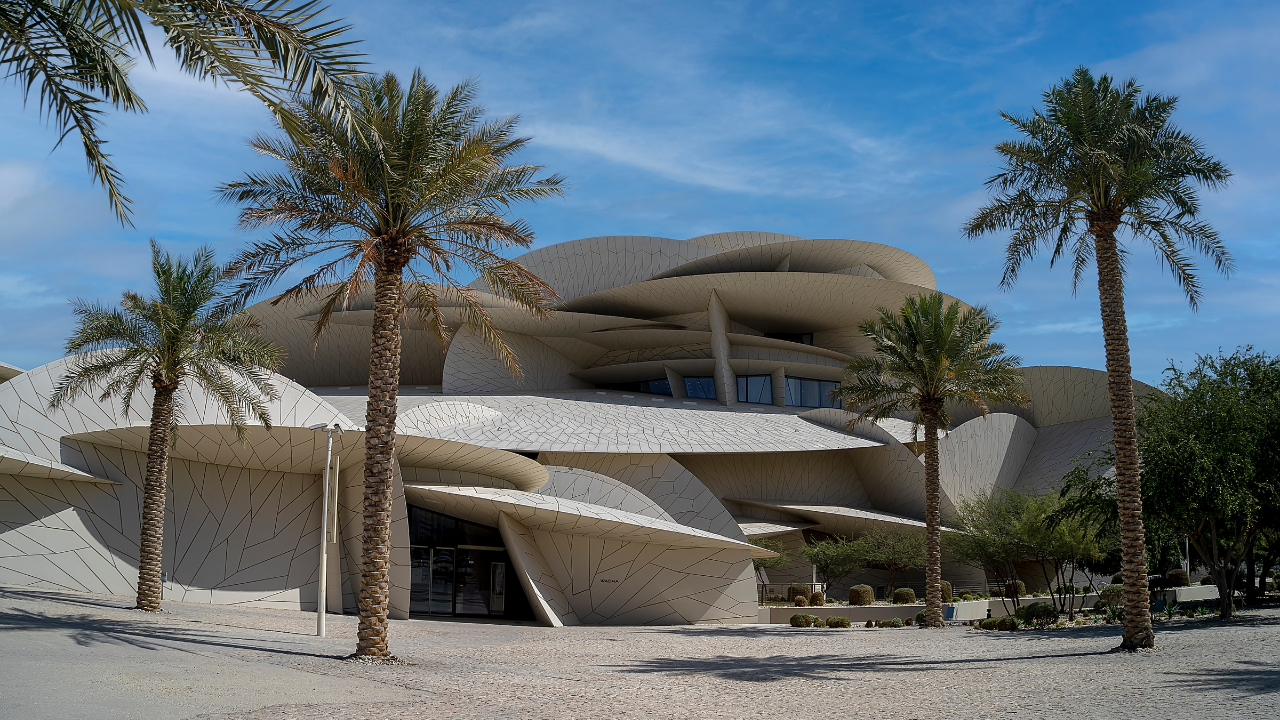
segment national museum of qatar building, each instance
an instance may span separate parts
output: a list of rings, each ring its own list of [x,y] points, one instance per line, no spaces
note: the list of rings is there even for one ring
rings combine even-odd
[[[827,535],[856,536],[878,526],[923,532],[924,474],[909,417],[845,429],[851,416],[829,398],[846,361],[869,347],[856,328],[880,306],[898,308],[907,296],[936,288],[931,268],[907,251],[867,242],[736,231],[684,240],[628,236],[581,239],[534,250],[518,259],[560,294],[553,315],[539,320],[475,286],[524,370],[515,380],[453,308],[440,311],[456,330],[446,348],[412,320],[405,326],[398,420],[390,603],[392,618],[445,615],[537,620],[550,625],[757,622],[758,583],[811,582],[814,572],[797,551],[806,540]],[[171,455],[164,552],[165,599],[316,610],[326,435],[308,427],[336,422],[348,430],[336,438],[326,599],[330,612],[355,612],[359,575],[364,414],[372,311],[369,301],[338,311],[317,347],[311,342],[318,301],[310,305],[260,303],[249,309],[288,354],[272,407],[273,428],[251,427],[244,444],[198,390],[184,389],[186,414]],[[91,395],[52,412],[47,399],[66,362],[61,360],[26,372],[0,367],[0,584],[131,595],[136,579],[149,398],[139,397],[128,417]],[[962,409],[940,440],[943,517],[965,498],[994,487],[1042,491],[1059,483],[1078,455],[1097,448],[1111,433],[1103,372],[1044,365],[1024,369],[1030,405],[982,416]],[[790,564],[760,577],[750,560],[765,553],[750,540],[775,537],[789,549]],[[944,564],[943,576],[959,587],[985,587],[980,570]],[[849,580],[883,587],[887,576],[870,569]]]

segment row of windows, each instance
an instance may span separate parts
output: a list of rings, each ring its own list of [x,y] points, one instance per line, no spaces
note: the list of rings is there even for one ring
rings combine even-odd
[[[836,382],[804,378],[787,377],[784,383],[786,406],[840,408],[842,402],[830,399],[830,394],[840,384]],[[773,404],[773,384],[771,375],[737,376],[737,400],[744,403]],[[668,396],[673,394],[668,379],[607,385],[606,389],[640,392]],[[686,397],[700,399],[717,399],[714,377],[684,377]]]

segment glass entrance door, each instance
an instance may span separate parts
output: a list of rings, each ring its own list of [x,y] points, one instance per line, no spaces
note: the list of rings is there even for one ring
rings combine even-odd
[[[454,592],[455,550],[451,548],[432,548],[429,612],[433,614],[450,615],[454,613]]]

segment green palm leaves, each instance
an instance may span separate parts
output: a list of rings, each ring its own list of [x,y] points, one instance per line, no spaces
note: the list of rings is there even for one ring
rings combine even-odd
[[[940,426],[951,424],[946,402],[961,402],[978,406],[985,415],[993,404],[1025,404],[1019,357],[1005,355],[1005,345],[988,341],[1000,324],[983,308],[964,308],[959,301],[947,302],[941,293],[909,297],[899,312],[878,308],[879,318],[864,320],[859,329],[873,344],[872,353],[855,357],[846,364],[846,380],[835,392],[850,408],[861,408],[854,423],[885,418],[899,413],[910,413],[922,424],[924,411],[936,407]]]
[[[126,291],[117,309],[79,300],[73,301],[79,326],[66,344],[66,351],[73,355],[49,402],[54,409],[84,393],[98,392],[100,400],[121,397],[125,416],[142,385],[175,390],[185,381],[193,382],[207,391],[228,414],[231,422],[241,436],[250,418],[269,427],[271,423],[266,401],[279,396],[272,383],[272,371],[282,363],[282,351],[256,333],[257,321],[249,314],[217,306],[222,283],[222,268],[215,264],[212,249],[198,249],[189,262],[164,252],[152,241],[152,269],[158,292],[150,298]],[[182,418],[181,395],[175,395],[172,423]]]
[[[538,178],[541,166],[507,164],[529,139],[515,135],[517,117],[482,122],[483,108],[475,103],[475,85],[467,81],[442,94],[416,70],[406,88],[393,74],[358,81],[355,113],[362,132],[357,135],[333,120],[321,104],[309,99],[294,106],[303,142],[257,136],[251,143],[260,153],[284,162],[285,172],[248,175],[219,189],[223,200],[241,205],[241,225],[247,228],[280,227],[273,239],[253,244],[234,258],[232,264],[243,277],[234,297],[244,300],[302,262],[315,261],[314,267],[274,302],[286,301],[320,291],[321,286],[336,282],[327,292],[315,329],[317,340],[335,310],[347,305],[381,273],[401,275],[413,281],[401,300],[444,343],[451,330],[436,308],[446,305],[458,306],[465,324],[476,330],[516,375],[519,363],[501,337],[475,292],[465,287],[458,271],[476,273],[492,291],[533,314],[544,315],[555,292],[523,266],[498,254],[509,247],[528,247],[534,236],[526,221],[505,217],[514,204],[562,195],[563,179],[557,175]]]
[[[144,28],[144,20],[165,32],[165,44],[173,49],[182,68],[198,78],[237,84],[265,103],[290,132],[296,126],[283,101],[293,92],[306,92],[348,126],[353,122],[346,91],[350,81],[360,74],[358,56],[350,51],[351,42],[340,39],[347,28],[318,18],[324,10],[316,2],[205,0],[178,3],[161,0],[0,0],[0,66],[7,77],[16,78],[28,96],[37,87],[40,108],[62,129],[58,144],[74,131],[79,137],[95,180],[106,189],[113,209],[122,222],[129,223],[130,199],[123,194],[123,178],[112,162],[99,131],[104,105],[139,113],[147,108],[128,81],[137,54],[152,59]]]
[[[1218,271],[1228,276],[1233,270],[1232,259],[1210,224],[1196,219],[1201,209],[1196,184],[1219,189],[1231,176],[1223,164],[1205,153],[1201,143],[1169,122],[1179,99],[1156,94],[1140,97],[1141,89],[1132,79],[1118,86],[1106,74],[1095,79],[1087,68],[1079,68],[1059,85],[1044,93],[1044,108],[1024,117],[1001,113],[1023,138],[995,146],[1006,167],[987,182],[997,196],[963,226],[968,238],[999,231],[1010,231],[1002,287],[1012,287],[1024,263],[1043,249],[1051,249],[1051,264],[1068,257],[1073,267],[1073,290],[1094,258],[1093,238],[1099,232],[1114,233],[1123,227],[1150,246],[1182,288],[1192,308],[1198,305],[1202,289],[1187,250],[1209,257]],[[1126,257],[1122,250],[1120,267],[1123,274]]]

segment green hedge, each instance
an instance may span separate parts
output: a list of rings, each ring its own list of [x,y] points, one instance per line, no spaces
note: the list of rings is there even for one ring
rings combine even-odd
[[[874,591],[871,587],[861,583],[850,588],[849,595],[849,604],[859,606],[872,605],[875,601],[875,596]]]
[[[910,588],[899,588],[894,590],[892,597],[893,604],[901,605],[904,604],[914,604],[918,601],[915,592]]]

